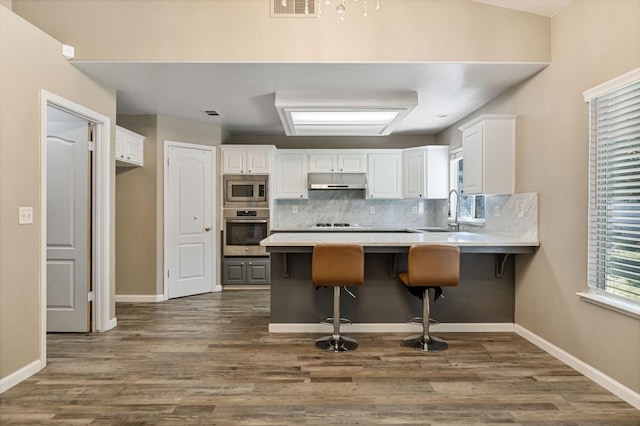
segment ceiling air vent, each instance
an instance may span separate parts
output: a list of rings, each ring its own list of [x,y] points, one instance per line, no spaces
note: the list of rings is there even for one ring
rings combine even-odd
[[[203,110],[204,113],[209,116],[216,117],[221,117],[221,114],[216,110]]]
[[[271,0],[271,17],[281,18],[282,17],[317,17],[316,4],[316,0],[277,0]]]

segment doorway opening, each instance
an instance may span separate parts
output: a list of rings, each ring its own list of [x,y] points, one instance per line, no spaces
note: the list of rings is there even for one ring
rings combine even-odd
[[[85,331],[106,331],[116,326],[116,318],[110,319],[110,258],[111,254],[110,219],[110,183],[111,179],[110,118],[54,94],[43,90],[41,94],[41,209],[41,294],[40,298],[41,314],[41,367],[46,366],[46,335],[48,328],[48,304],[60,312],[83,306],[77,315],[78,320],[72,319],[66,324],[62,322],[63,327],[79,322]],[[71,288],[71,282],[85,282],[81,286]],[[49,279],[56,292],[49,294]],[[80,142],[85,150],[83,155],[78,147]],[[70,207],[72,200],[74,206],[73,217]],[[76,280],[78,274],[82,275],[85,279]],[[58,329],[54,331],[82,331]],[[82,171],[81,176],[77,176],[77,171]],[[70,253],[77,249],[78,253]]]

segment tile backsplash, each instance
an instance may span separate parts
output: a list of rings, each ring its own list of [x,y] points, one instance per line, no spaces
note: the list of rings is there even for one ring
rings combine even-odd
[[[421,200],[417,199],[381,200],[365,199],[365,190],[311,190],[307,200],[276,200],[271,215],[271,228],[276,230],[308,228],[317,223],[331,223],[344,222],[362,227],[395,228],[434,227],[445,228],[447,224],[447,200]],[[515,236],[538,241],[538,197],[537,193],[525,193],[521,194],[486,196],[486,221],[481,224],[460,224],[460,230],[481,233],[486,233]],[[295,207],[298,213],[293,213]]]
[[[365,190],[310,190],[308,200],[276,200],[271,216],[271,229],[285,229],[308,228],[317,223],[331,223],[344,222],[365,227],[395,228],[414,227],[439,227],[446,226],[446,200],[377,200],[365,199]],[[298,214],[293,213],[293,207],[297,207]]]

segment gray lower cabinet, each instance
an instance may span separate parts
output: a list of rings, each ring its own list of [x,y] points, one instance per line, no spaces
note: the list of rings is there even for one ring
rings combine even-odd
[[[255,258],[249,257],[245,258],[239,257],[227,257],[223,259],[222,284],[225,285],[265,285],[270,284],[270,258],[261,257]]]

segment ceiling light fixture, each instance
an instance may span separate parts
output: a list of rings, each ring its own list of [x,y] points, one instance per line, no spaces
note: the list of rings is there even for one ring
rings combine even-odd
[[[290,94],[276,93],[275,105],[282,122],[286,135],[291,136],[385,136],[390,134],[400,122],[418,103],[417,92],[395,92],[380,94],[354,94],[335,96],[326,95]]]
[[[314,13],[313,9],[317,3],[317,16],[320,17],[322,16],[322,1],[327,6],[331,5],[332,1],[330,0],[304,0],[304,13],[308,15]],[[337,0],[336,10],[341,20],[344,20],[345,18],[347,7],[347,0]],[[369,11],[368,4],[368,0],[363,0],[363,16],[367,17]],[[286,8],[288,1],[292,1],[296,4],[302,0],[281,0],[282,7]],[[378,10],[380,9],[380,0],[376,0],[376,5],[375,9]]]

